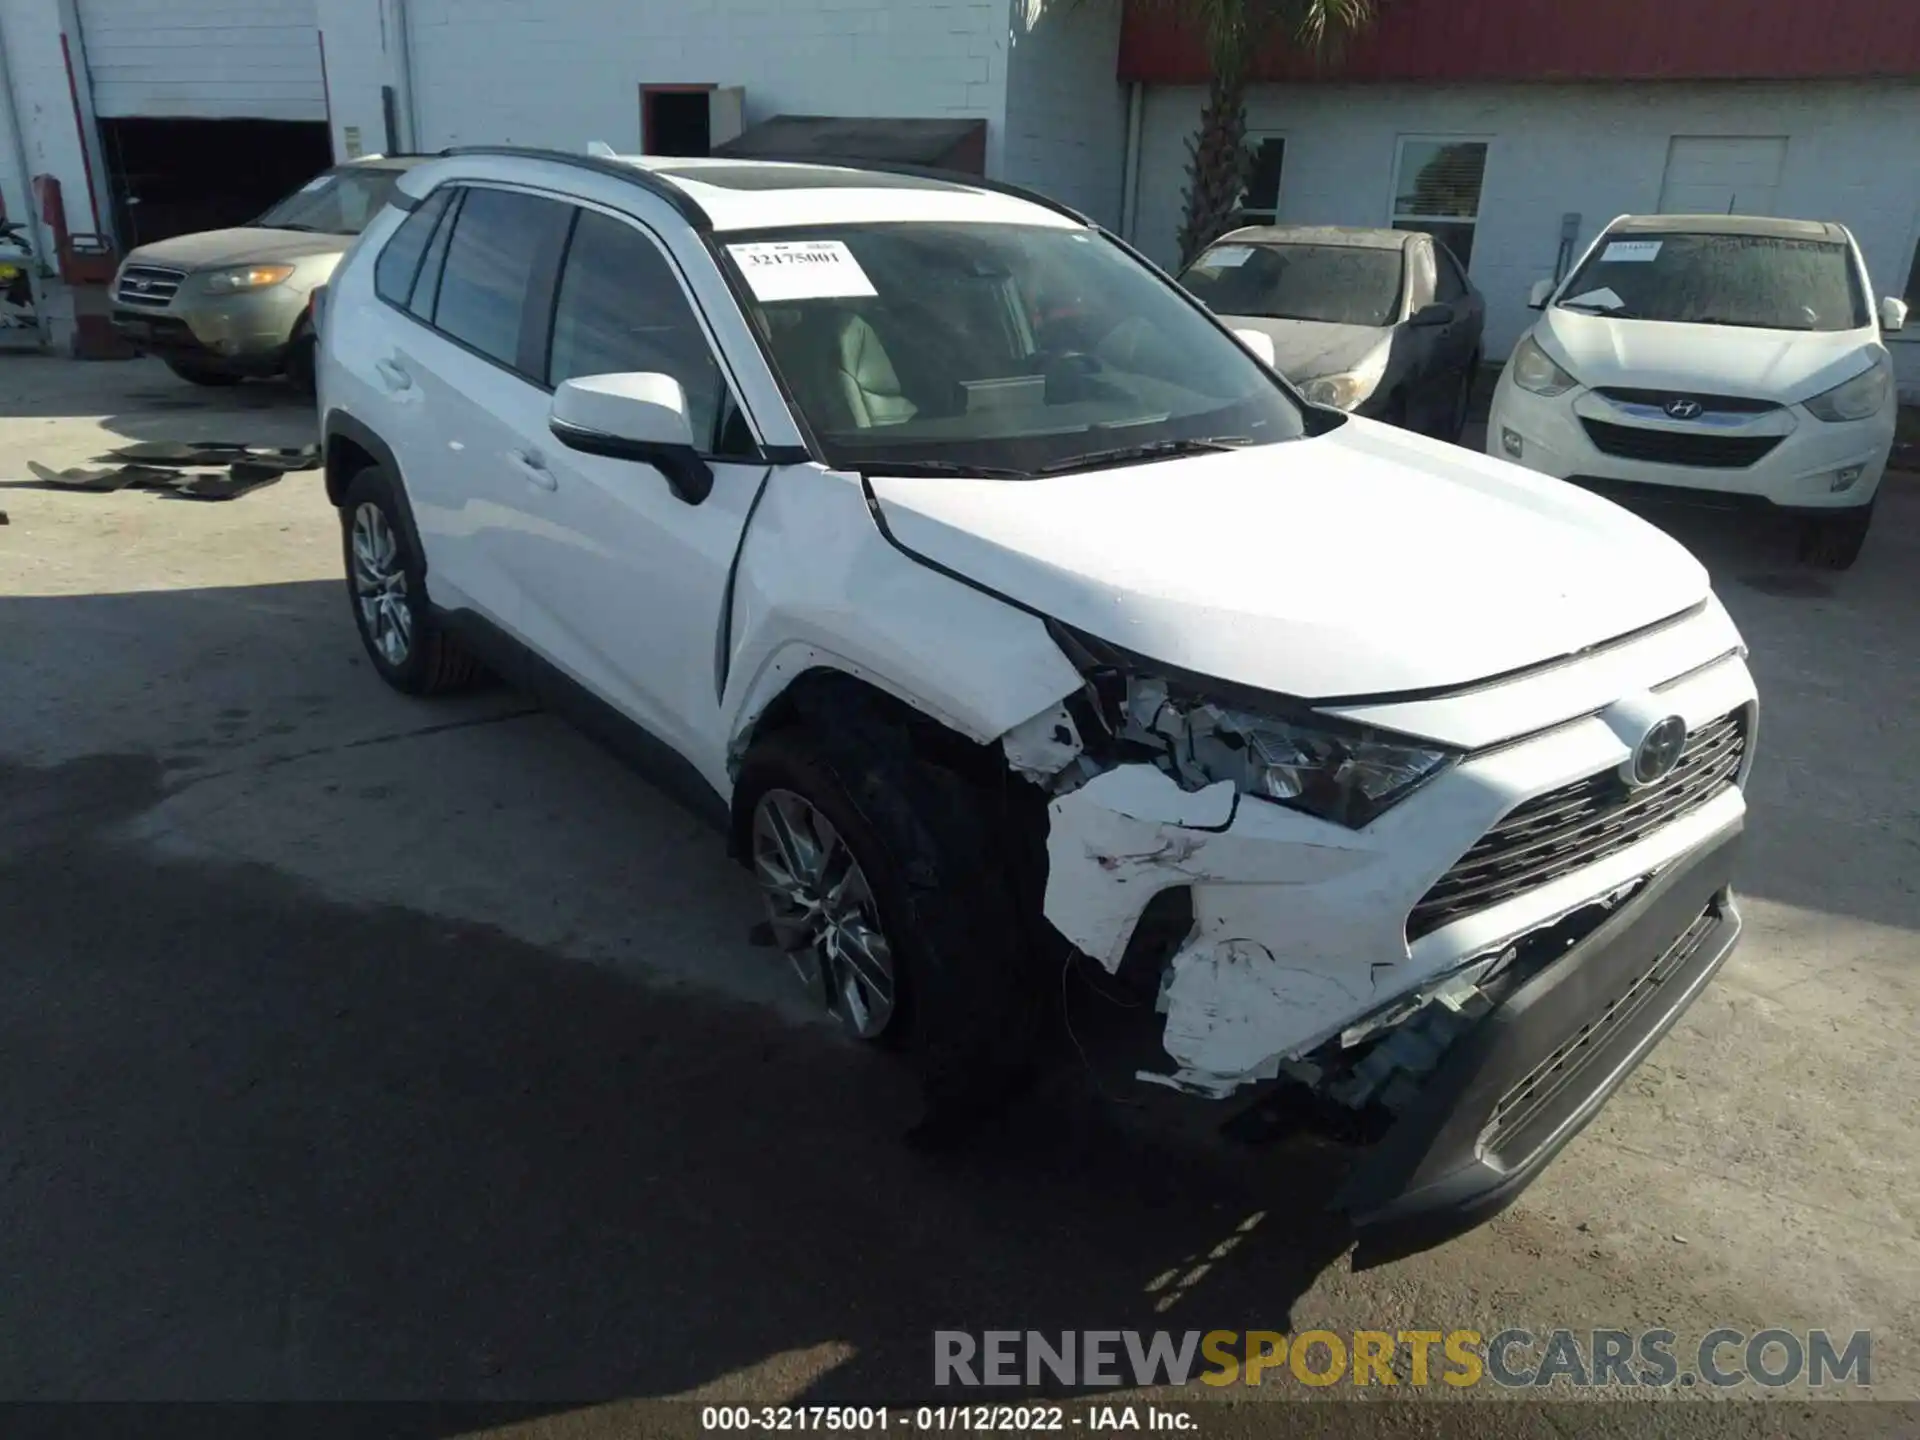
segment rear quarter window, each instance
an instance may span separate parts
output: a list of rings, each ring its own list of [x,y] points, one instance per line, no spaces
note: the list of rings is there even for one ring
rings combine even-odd
[[[374,281],[376,292],[382,299],[402,308],[406,306],[433,232],[453,193],[452,187],[442,186],[415,208],[389,239],[376,260]]]

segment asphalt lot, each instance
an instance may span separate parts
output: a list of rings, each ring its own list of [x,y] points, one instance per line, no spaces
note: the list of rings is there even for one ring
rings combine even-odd
[[[1695,516],[1671,524],[1708,561],[1751,646],[1764,708],[1744,883],[1748,936],[1721,978],[1603,1116],[1508,1214],[1436,1252],[1350,1274],[1311,1164],[1163,1131],[1064,1069],[1024,1111],[964,1154],[929,1159],[899,1145],[911,1095],[896,1072],[803,1011],[771,953],[748,945],[754,898],[712,834],[590,744],[504,689],[427,705],[386,692],[363,662],[340,587],[338,533],[315,473],[221,504],[28,488],[27,461],[72,465],[130,437],[301,442],[312,418],[272,387],[196,392],[152,365],[0,359],[0,798],[0,1398],[453,1398],[579,1402],[683,1395],[864,1403],[925,1393],[934,1329],[1672,1328],[1872,1329],[1875,1397],[1920,1399],[1920,764],[1920,482],[1890,483],[1861,567],[1843,577],[1796,569],[1785,537]]]

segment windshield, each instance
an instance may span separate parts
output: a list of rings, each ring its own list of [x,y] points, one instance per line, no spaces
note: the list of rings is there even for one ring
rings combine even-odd
[[[1603,242],[1567,283],[1558,307],[1630,319],[1806,331],[1841,331],[1862,328],[1869,322],[1866,304],[1849,248],[1841,243],[1752,235],[1636,232]]]
[[[386,203],[401,171],[392,169],[349,166],[327,171],[272,207],[254,223],[261,227],[357,236]]]
[[[1223,243],[1212,248],[1181,276],[1181,283],[1217,314],[1312,321],[1373,327],[1391,326],[1398,319],[1403,267],[1402,250],[1333,245]]]
[[[1098,233],[1080,228],[915,222],[833,226],[729,237],[723,251],[738,274],[747,308],[786,387],[830,463],[856,469],[920,466],[1034,474],[1116,451],[1272,443],[1303,434],[1302,416],[1274,376],[1163,279]]]

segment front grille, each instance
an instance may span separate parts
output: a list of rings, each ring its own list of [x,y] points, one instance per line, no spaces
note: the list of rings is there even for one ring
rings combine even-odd
[[[1634,1019],[1686,965],[1721,918],[1715,907],[1710,906],[1640,975],[1604,1009],[1531,1070],[1496,1103],[1480,1141],[1483,1149],[1498,1155],[1501,1141],[1518,1135],[1528,1123],[1546,1111],[1613,1036]]]
[[[115,301],[124,305],[158,309],[168,306],[186,278],[186,271],[147,265],[129,265],[121,271],[115,292]]]
[[[1610,456],[1646,462],[1712,468],[1738,468],[1751,466],[1772,451],[1784,436],[1725,436],[1621,425],[1582,417],[1582,424],[1595,448]]]
[[[1704,411],[1725,414],[1764,414],[1782,408],[1777,402],[1759,398],[1623,387],[1599,387],[1599,393],[1606,398],[1624,403],[1657,407],[1664,411],[1667,405],[1675,401],[1691,401],[1701,406]]]
[[[1525,803],[1506,816],[1432,887],[1410,914],[1407,931],[1410,942],[1474,913],[1496,906],[1627,848],[1663,826],[1696,810],[1734,782],[1747,744],[1747,720],[1744,708],[1694,729],[1676,766],[1661,782],[1633,791],[1613,772],[1576,782]]]

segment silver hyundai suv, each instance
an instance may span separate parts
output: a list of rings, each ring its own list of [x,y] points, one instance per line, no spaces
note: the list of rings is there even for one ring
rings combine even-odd
[[[112,328],[138,351],[159,356],[177,376],[199,385],[232,385],[247,377],[286,376],[300,388],[311,389],[313,373],[312,291],[327,281],[343,254],[370,220],[381,212],[399,175],[425,157],[369,157],[327,170],[247,225],[180,236],[134,249],[119,269],[113,288]]]

